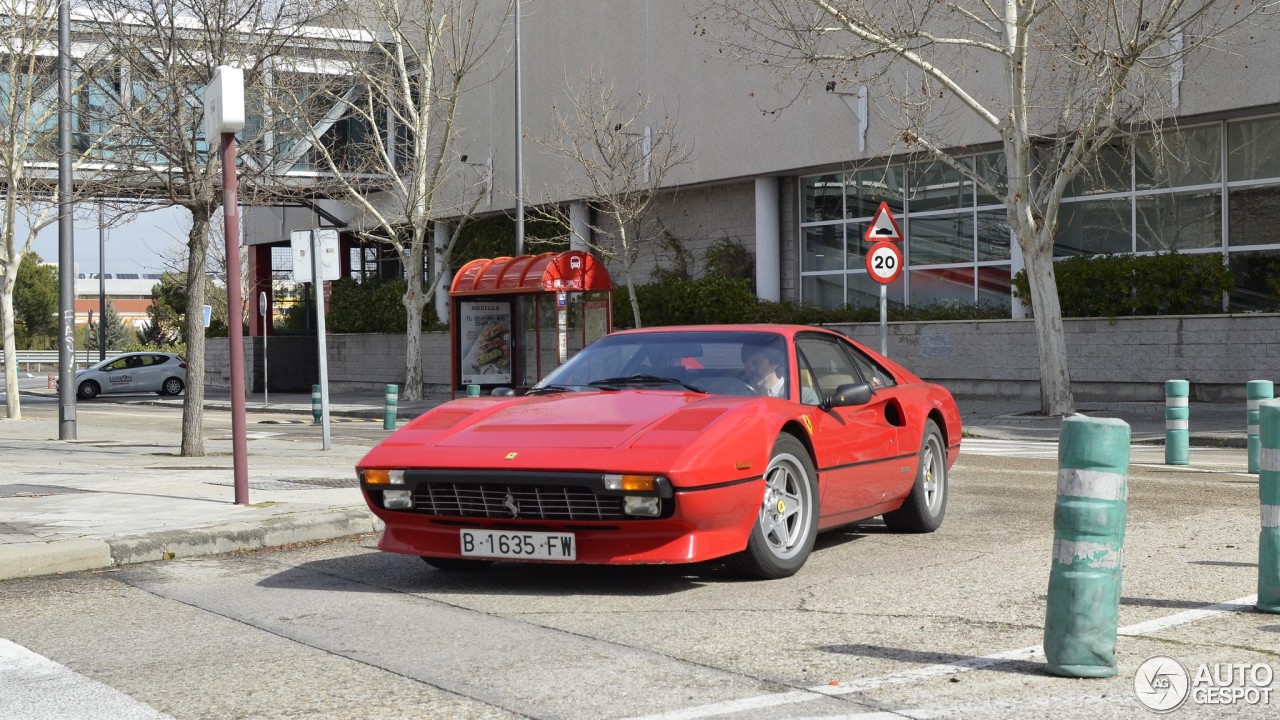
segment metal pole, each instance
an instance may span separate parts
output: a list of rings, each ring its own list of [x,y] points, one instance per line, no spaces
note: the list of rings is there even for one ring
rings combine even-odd
[[[75,335],[74,331],[75,313],[74,307],[75,287],[73,227],[71,145],[71,126],[70,21],[69,0],[60,0],[58,4],[58,78],[59,100],[58,128],[59,142],[58,182],[59,226],[59,303],[60,331],[59,356],[59,440],[76,440]]]
[[[515,35],[514,48],[515,98],[515,152],[514,156],[516,207],[515,256],[522,255],[524,250],[524,206],[522,164],[522,122],[520,24],[520,0],[516,0],[514,6],[514,31]]]
[[[248,484],[246,421],[245,405],[242,294],[240,286],[239,234],[236,159],[236,139],[234,133],[224,132],[221,137],[222,177],[224,232],[227,268],[226,277],[228,304],[228,329],[231,393],[234,484],[234,502],[238,505],[249,505]]]
[[[880,287],[880,351],[883,356],[888,357],[887,346],[887,285],[881,282]]]
[[[327,348],[322,280],[319,273],[319,267],[316,256],[317,250],[315,229],[309,231],[312,274],[312,283],[316,304],[319,365],[322,435],[322,450],[330,450],[330,424],[327,379]]]
[[[93,310],[89,309],[87,312],[87,321],[85,337],[85,359],[86,365],[90,364],[89,349],[89,333],[92,332],[93,322]],[[102,324],[100,320],[99,327]]]
[[[99,253],[100,258],[99,269],[99,328],[98,333],[99,343],[99,361],[105,360],[106,354],[106,340],[107,336],[105,319],[106,315],[105,272],[105,235],[103,217],[104,212],[103,201],[99,199],[98,209]]]

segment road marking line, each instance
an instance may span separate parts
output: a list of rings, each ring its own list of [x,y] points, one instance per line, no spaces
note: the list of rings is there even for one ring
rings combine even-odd
[[[1043,646],[1036,645],[998,653],[903,671],[884,676],[769,695],[751,697],[630,718],[629,720],[694,720],[750,710],[814,701],[829,696],[839,696],[863,692],[985,668],[1013,661],[1028,661],[1043,655]],[[1255,594],[1119,628],[1116,633],[1129,637],[1146,635],[1216,615],[1231,612],[1252,612],[1258,598]],[[878,713],[851,716],[870,719],[880,717]]]
[[[0,696],[0,717],[21,718],[57,718],[74,717],[83,720],[172,720],[171,716],[162,713],[109,686],[84,676],[6,639],[0,638],[0,684],[5,690]]]

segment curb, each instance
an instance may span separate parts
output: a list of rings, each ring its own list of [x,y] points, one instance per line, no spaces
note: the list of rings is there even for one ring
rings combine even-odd
[[[0,581],[21,578],[95,570],[137,563],[213,555],[314,541],[335,539],[380,531],[383,524],[365,508],[308,511],[268,518],[258,523],[228,523],[204,527],[104,539],[82,539],[0,545]]]

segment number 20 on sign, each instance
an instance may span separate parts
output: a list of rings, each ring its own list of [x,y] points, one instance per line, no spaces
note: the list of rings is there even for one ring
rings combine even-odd
[[[899,277],[902,271],[903,259],[901,252],[894,242],[881,241],[872,246],[866,256],[866,268],[871,278],[877,282],[886,285],[891,283]]]

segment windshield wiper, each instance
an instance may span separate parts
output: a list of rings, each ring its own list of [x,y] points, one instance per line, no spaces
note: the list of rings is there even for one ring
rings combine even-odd
[[[533,388],[525,393],[526,396],[533,395],[558,393],[563,392],[575,392],[577,388],[563,385],[550,384],[549,385]]]
[[[593,387],[600,387],[626,385],[677,385],[693,392],[707,395],[707,391],[692,385],[687,384],[677,378],[663,377],[641,373],[628,376],[615,377],[592,381],[588,384]]]

